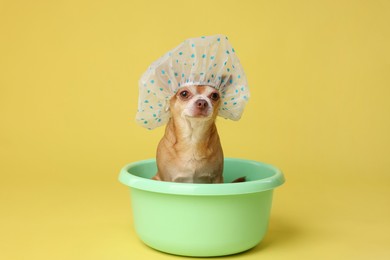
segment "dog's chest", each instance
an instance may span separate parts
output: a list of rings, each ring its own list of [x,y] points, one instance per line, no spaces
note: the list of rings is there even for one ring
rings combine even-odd
[[[181,154],[180,159],[177,161],[175,166],[176,170],[175,176],[173,181],[185,182],[206,183],[214,182],[212,181],[220,174],[220,160],[216,159],[214,154],[205,153],[204,151],[199,151],[198,149],[189,147],[185,152]]]

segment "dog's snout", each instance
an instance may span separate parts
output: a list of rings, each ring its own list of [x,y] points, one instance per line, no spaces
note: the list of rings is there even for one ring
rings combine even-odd
[[[196,101],[196,106],[201,109],[203,109],[207,108],[208,104],[206,100],[200,99]]]

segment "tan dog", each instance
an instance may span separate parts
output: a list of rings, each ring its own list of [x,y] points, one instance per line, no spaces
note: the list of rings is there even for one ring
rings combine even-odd
[[[215,123],[221,101],[220,94],[217,90],[209,86],[187,86],[179,89],[176,95],[171,98],[170,105],[171,117],[166,127],[165,134],[158,145],[157,154],[157,162],[158,172],[152,179],[164,181],[196,183],[223,183],[223,153]]]

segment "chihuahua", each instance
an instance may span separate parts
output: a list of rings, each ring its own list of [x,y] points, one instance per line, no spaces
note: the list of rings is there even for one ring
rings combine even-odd
[[[180,88],[178,91],[170,100],[169,108],[171,112],[171,117],[166,127],[165,133],[158,146],[157,151],[157,173],[153,178],[154,180],[189,183],[223,183],[223,153],[215,122],[221,102],[219,91],[212,87],[204,85],[199,86],[189,86]]]

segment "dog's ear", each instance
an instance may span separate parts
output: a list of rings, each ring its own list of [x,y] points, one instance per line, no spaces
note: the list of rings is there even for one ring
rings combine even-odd
[[[232,77],[231,73],[230,75],[223,74],[221,77],[221,81],[220,85],[221,89],[222,87],[224,88],[228,86],[232,83]]]
[[[168,100],[165,104],[164,108],[165,112],[171,111],[170,110],[170,104],[171,102],[175,102],[174,98],[176,97],[174,95],[168,103]]]

